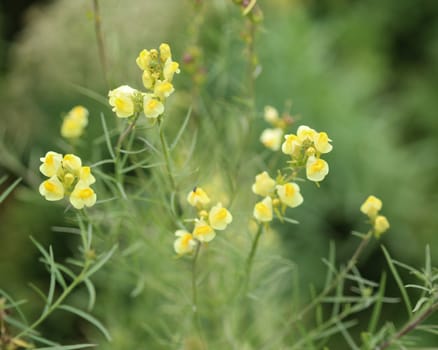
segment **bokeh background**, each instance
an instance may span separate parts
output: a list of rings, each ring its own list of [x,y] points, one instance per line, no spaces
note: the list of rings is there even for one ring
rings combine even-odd
[[[425,245],[430,245],[434,260],[438,260],[438,157],[438,2],[433,0],[300,0],[259,0],[265,18],[261,29],[257,34],[256,49],[263,70],[256,82],[256,103],[259,114],[254,130],[253,147],[256,152],[266,152],[258,140],[258,133],[267,126],[262,117],[263,107],[268,104],[282,110],[285,104],[292,101],[292,114],[302,123],[327,132],[333,140],[334,150],[329,156],[330,175],[320,188],[308,186],[306,190],[306,204],[294,211],[301,224],[290,229],[278,228],[283,254],[300,266],[303,287],[323,279],[325,269],[319,258],[327,255],[329,241],[336,241],[339,263],[348,259],[357,242],[349,233],[367,227],[358,209],[361,202],[371,193],[383,199],[385,214],[391,222],[391,231],[381,239],[394,258],[415,266],[423,264]],[[44,201],[36,190],[42,178],[38,173],[39,156],[62,145],[59,134],[62,117],[73,105],[82,104],[90,110],[90,125],[82,149],[93,148],[93,140],[101,136],[100,111],[110,115],[110,108],[92,97],[93,92],[105,98],[107,91],[99,62],[94,28],[92,1],[27,1],[1,2],[0,104],[2,108],[0,130],[0,174],[10,174],[9,184],[20,175],[25,180],[0,207],[0,287],[17,298],[36,299],[26,285],[30,281],[43,287],[48,281],[44,267],[37,264],[38,254],[28,237],[34,235],[44,244],[54,246],[60,259],[74,254],[76,245],[74,238],[54,233],[50,227],[64,225],[63,208]],[[139,87],[141,83],[134,59],[142,48],[153,47],[164,41],[171,43],[176,61],[180,59],[189,42],[187,32],[193,17],[192,1],[164,0],[160,1],[109,0],[101,2],[102,25],[106,47],[111,88],[126,83]],[[221,113],[228,113],[223,103],[240,92],[245,61],[240,33],[243,27],[240,14],[230,1],[217,0],[208,2],[200,35],[207,75],[204,92],[216,105],[214,114],[204,116],[214,123]],[[57,339],[78,340],[85,336],[84,325],[74,317],[56,316],[42,328]],[[386,265],[377,243],[367,251],[360,264],[361,275],[377,281]],[[112,300],[126,291],[107,287],[103,278],[97,281],[102,301],[110,302],[120,315],[130,302],[128,297],[116,303]],[[242,201],[254,202],[256,198],[249,194],[245,197],[245,186],[249,189],[254,177],[243,177],[239,194]],[[113,266],[112,273],[120,274],[120,281],[135,285],[135,281]],[[397,323],[400,307],[390,307],[385,311]],[[182,93],[173,98],[177,110],[187,96]],[[179,79],[180,89],[189,85],[189,77],[183,73]],[[129,327],[119,327],[120,338],[129,337]],[[97,311],[106,322],[110,316],[102,306]],[[397,295],[397,288],[391,279],[388,294]],[[119,323],[129,323],[130,317],[124,315]]]

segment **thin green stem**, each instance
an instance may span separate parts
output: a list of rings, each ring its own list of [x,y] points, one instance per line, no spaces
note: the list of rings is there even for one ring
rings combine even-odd
[[[163,130],[163,126],[162,117],[159,117],[158,120],[159,130],[159,134],[162,151],[165,159],[166,170],[170,185],[174,194],[174,201],[176,206],[175,211],[178,216],[181,216],[182,212],[181,204],[179,199],[179,195],[177,185],[173,175],[170,155],[169,148],[165,139]]]
[[[204,339],[202,335],[201,324],[199,316],[198,308],[197,291],[197,262],[199,254],[201,247],[201,242],[197,242],[197,244],[194,255],[192,261],[192,301],[193,323],[195,328],[199,336],[199,339],[202,345],[202,349],[206,349],[205,343]]]
[[[244,284],[243,285],[244,289],[244,294],[246,294],[247,293],[250,281],[251,272],[253,264],[254,257],[257,249],[259,240],[263,231],[263,225],[259,223],[259,226],[255,236],[252,243],[251,249],[246,261],[245,268]]]
[[[109,82],[107,72],[108,72],[107,65],[106,53],[102,30],[101,25],[101,18],[98,0],[93,0],[94,21],[95,27],[95,31],[98,47],[100,63],[102,68],[103,75],[106,87],[109,91]]]
[[[47,319],[47,318],[53,311],[57,309],[60,304],[66,299],[75,288],[79,284],[82,282],[88,270],[89,264],[87,261],[85,265],[79,275],[77,275],[70,285],[66,288],[63,292],[51,306],[42,314],[40,316],[33,324],[19,333],[15,338],[20,338],[34,329]]]

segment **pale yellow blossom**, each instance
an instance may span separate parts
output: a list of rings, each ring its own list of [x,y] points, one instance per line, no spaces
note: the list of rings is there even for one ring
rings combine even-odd
[[[50,178],[42,183],[39,187],[39,191],[41,195],[45,197],[46,200],[50,201],[54,201],[61,200],[64,196],[64,187],[56,175],[55,175]]]
[[[329,171],[329,167],[327,162],[322,159],[311,156],[311,157],[308,158],[306,165],[306,174],[307,178],[311,181],[318,182],[322,181],[328,173]]]
[[[190,191],[187,197],[187,200],[189,204],[195,207],[205,205],[209,203],[210,203],[210,199],[205,191],[200,187],[196,187],[191,191]]]
[[[321,153],[328,153],[332,150],[333,146],[329,143],[331,140],[325,132],[320,132],[315,134],[314,139],[314,144],[316,149]]]
[[[94,191],[87,183],[83,181],[79,181],[76,185],[73,191],[70,196],[70,202],[75,209],[81,209],[85,206],[90,207],[94,205],[96,201],[96,195]]]
[[[374,225],[374,232],[377,238],[381,236],[380,235],[387,231],[390,227],[390,225],[386,217],[381,215],[379,215],[375,218]]]
[[[85,107],[81,106],[76,106],[66,115],[63,121],[61,128],[61,135],[65,138],[76,138],[82,135],[84,129],[88,123],[88,118],[89,112]]]
[[[268,173],[265,171],[255,176],[255,182],[252,186],[252,191],[256,194],[265,197],[267,196],[275,189],[276,181],[270,177]]]
[[[310,141],[314,142],[313,141],[317,132],[313,129],[307,126],[303,125],[297,128],[297,136],[298,138],[301,142]]]
[[[91,173],[91,168],[88,166],[82,166],[80,169],[79,176],[79,180],[89,185],[93,184],[96,181],[94,177]]]
[[[154,85],[155,81],[155,79],[154,77],[149,70],[144,70],[142,76],[142,80],[143,84],[146,89],[152,89]]]
[[[57,174],[61,167],[62,159],[62,155],[58,153],[51,151],[50,151],[46,153],[45,157],[39,159],[42,163],[39,169],[42,174],[48,177],[51,177]]]
[[[125,118],[129,117],[133,115],[135,111],[135,104],[134,100],[135,96],[138,92],[138,91],[126,85],[123,85],[113,90],[109,91],[109,104],[113,107],[112,109],[116,114],[119,118]]]
[[[174,244],[174,249],[177,254],[180,255],[186,254],[192,252],[195,246],[196,246],[196,242],[193,237],[190,233],[184,230],[177,230],[174,235],[178,237],[175,241]]]
[[[268,128],[263,131],[260,137],[260,141],[264,144],[264,146],[274,151],[276,151],[280,148],[283,135],[283,131],[281,128],[277,128],[273,129]]]
[[[296,155],[300,149],[301,147],[301,142],[298,137],[294,134],[289,134],[284,136],[285,141],[283,142],[282,147],[282,151],[284,154],[291,155]]]
[[[159,48],[160,52],[160,57],[162,61],[162,62],[166,62],[169,59],[171,59],[171,51],[170,46],[166,43],[162,43]]]
[[[80,158],[72,154],[67,154],[63,157],[62,161],[62,165],[65,171],[70,172],[74,174],[79,174],[80,168],[81,170],[82,163]]]
[[[378,212],[382,209],[382,201],[378,198],[372,195],[370,195],[361,206],[360,209],[361,212],[372,218],[376,216]]]
[[[175,72],[177,74],[181,73],[180,72],[179,65],[177,62],[173,61],[170,60],[172,59],[168,59],[165,64],[163,68],[163,75],[166,81],[172,82]]]
[[[271,106],[265,106],[264,111],[264,120],[273,125],[276,125],[280,118],[279,119],[279,114],[276,108],[275,108]]]
[[[253,211],[253,215],[258,221],[263,222],[267,222],[272,221],[273,217],[272,199],[270,197],[266,197],[261,201],[257,203],[256,204]]]
[[[205,222],[205,221],[201,219],[196,221],[195,226],[193,232],[193,237],[200,241],[201,242],[208,242],[214,239],[216,235],[216,234],[212,227]]]
[[[143,105],[144,113],[147,118],[155,119],[162,114],[163,114],[164,110],[164,106],[162,102],[156,98],[153,94],[145,94],[144,97],[143,101]]]
[[[282,203],[288,206],[293,208],[298,206],[303,203],[303,198],[300,192],[300,190],[299,186],[295,183],[287,183],[283,185],[277,185],[276,187],[278,195]]]
[[[219,203],[211,208],[208,216],[211,227],[216,230],[222,230],[226,229],[227,225],[231,223],[232,221],[232,216],[231,214],[226,208],[222,207],[222,203]]]
[[[143,70],[147,70],[149,67],[149,66],[151,59],[151,55],[149,51],[145,49],[140,52],[138,57],[136,58],[136,62],[139,68]]]
[[[166,80],[162,81],[161,80],[157,80],[155,84],[154,91],[155,95],[156,95],[162,100],[163,100],[168,97],[174,92],[174,88],[172,84]]]

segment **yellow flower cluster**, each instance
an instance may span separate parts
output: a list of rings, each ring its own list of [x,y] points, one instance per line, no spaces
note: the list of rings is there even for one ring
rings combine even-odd
[[[386,217],[382,215],[377,215],[382,208],[382,201],[371,194],[360,207],[360,211],[369,217],[374,231],[374,235],[378,238],[391,227]]]
[[[42,174],[49,178],[40,184],[39,190],[40,194],[48,201],[55,201],[60,200],[69,195],[71,205],[77,209],[81,209],[85,206],[90,207],[94,205],[96,201],[96,195],[94,190],[89,186],[95,182],[95,178],[91,173],[90,167],[86,166],[82,166],[82,162],[80,158],[72,154],[63,155],[49,150],[44,157],[40,159],[42,163],[39,169]]]
[[[232,222],[232,216],[230,212],[219,203],[207,210],[211,201],[206,192],[201,187],[196,187],[187,195],[187,202],[198,210],[198,217],[194,221],[194,228],[191,233],[185,230],[178,230],[174,233],[177,237],[174,243],[174,250],[179,255],[190,253],[195,249],[197,245],[203,242],[209,242],[215,238],[216,234],[215,230],[225,230],[228,225]]]
[[[321,158],[321,154],[329,153],[332,149],[331,141],[326,132],[318,132],[307,126],[303,125],[298,127],[297,134],[289,134],[284,136],[285,141],[283,143],[281,147],[283,153],[291,156],[291,160],[289,163],[295,168],[306,167],[306,176],[310,181],[319,182],[323,180],[330,170],[327,162]]]
[[[136,113],[143,111],[146,117],[150,119],[155,120],[164,113],[164,105],[166,98],[170,96],[174,91],[172,83],[174,74],[180,72],[178,63],[172,60],[171,50],[168,44],[164,43],[160,45],[159,50],[154,49],[148,50],[142,50],[136,60],[138,67],[143,71],[142,78],[143,84],[148,92],[141,92],[126,85],[121,86],[109,92],[109,102],[117,116],[121,118],[131,117]]]
[[[264,117],[265,121],[272,125],[273,128],[266,128],[262,133],[260,137],[260,141],[266,147],[274,151],[278,151],[280,148],[285,130],[288,125],[292,123],[292,117],[286,114],[280,117],[277,109],[271,106],[265,106],[264,113]]]
[[[89,111],[84,107],[79,105],[70,110],[66,116],[64,117],[63,122],[61,128],[61,136],[68,139],[74,139],[80,137],[83,133],[84,130],[88,123],[88,119]]]
[[[273,218],[273,213],[275,209],[280,218],[283,216],[287,207],[295,208],[303,203],[303,198],[300,192],[299,186],[294,182],[288,181],[281,175],[278,176],[276,180],[272,179],[266,171],[256,175],[255,182],[252,186],[252,192],[265,198],[256,204],[253,211],[253,216],[260,222],[270,222]],[[281,211],[278,211],[277,207],[281,207]]]

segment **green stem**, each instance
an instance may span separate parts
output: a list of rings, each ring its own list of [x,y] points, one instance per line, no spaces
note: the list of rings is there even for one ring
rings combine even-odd
[[[202,349],[206,349],[205,341],[202,335],[201,326],[198,309],[197,292],[197,262],[201,246],[201,242],[197,242],[195,253],[192,262],[192,302],[193,322],[194,326],[199,336],[199,339],[202,345]]]
[[[107,72],[107,63],[103,35],[101,27],[101,19],[99,5],[98,0],[93,0],[94,19],[95,27],[95,32],[98,45],[99,57],[105,83],[107,90],[109,90],[109,84]]]
[[[250,277],[253,264],[254,257],[257,249],[259,240],[263,231],[263,226],[261,223],[258,228],[258,230],[253,240],[250,252],[247,258],[245,268],[245,277],[243,287],[244,285],[244,294],[246,294],[247,293],[250,281]]]
[[[164,135],[162,118],[160,116],[158,119],[159,130],[159,134],[161,145],[162,151],[165,159],[166,169],[167,174],[172,190],[174,194],[174,201],[176,206],[175,211],[178,216],[181,216],[182,212],[182,208],[180,203],[178,190],[176,182],[173,175],[171,162],[169,149]]]
[[[52,312],[58,308],[58,307],[67,297],[74,289],[76,286],[82,282],[88,270],[89,264],[87,261],[79,275],[77,275],[70,285],[69,285],[52,305],[42,314],[40,316],[33,324],[24,330],[19,333],[15,338],[20,338],[34,329],[42,323]]]

